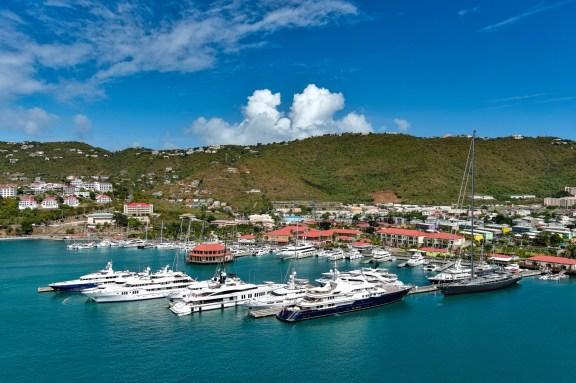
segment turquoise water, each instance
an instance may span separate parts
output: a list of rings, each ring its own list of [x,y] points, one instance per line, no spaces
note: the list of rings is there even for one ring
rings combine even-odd
[[[113,260],[115,269],[141,270],[148,266],[155,270],[174,261],[174,251],[126,249],[98,249],[67,251],[63,241],[0,241],[0,382],[274,382],[278,381],[323,382],[539,382],[544,381],[573,382],[571,367],[576,364],[572,352],[575,343],[576,289],[574,281],[542,281],[535,278],[524,278],[519,285],[501,291],[463,296],[444,297],[440,294],[412,295],[399,303],[366,311],[293,324],[282,323],[274,318],[251,319],[243,308],[212,311],[180,318],[170,313],[165,300],[104,304],[92,303],[79,293],[37,293],[37,288],[58,281],[76,278],[104,267],[107,261]],[[241,258],[226,268],[248,281],[280,280],[288,274],[290,263],[267,256]],[[294,262],[299,277],[314,279],[331,267],[325,259],[309,258]],[[404,281],[424,285],[425,273],[419,269],[390,268]],[[193,277],[208,278],[214,274],[214,266],[184,265],[180,266]],[[339,267],[343,270],[353,266],[347,260]]]

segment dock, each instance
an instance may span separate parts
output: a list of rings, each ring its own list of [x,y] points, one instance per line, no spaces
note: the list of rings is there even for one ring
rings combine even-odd
[[[282,309],[278,308],[269,308],[267,309],[256,310],[254,311],[252,310],[248,313],[254,318],[258,318],[277,315],[276,314]]]
[[[38,293],[52,292],[56,291],[53,288],[49,287],[39,287],[37,290]]]
[[[408,292],[409,295],[416,294],[429,293],[438,291],[437,287],[434,285],[430,285],[428,286],[416,286]]]

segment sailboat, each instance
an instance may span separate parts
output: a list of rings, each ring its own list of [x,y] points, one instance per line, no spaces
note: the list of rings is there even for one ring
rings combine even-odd
[[[475,141],[476,131],[474,131],[472,136],[471,145],[471,156],[469,170],[467,166],[465,171],[470,171],[471,179],[471,193],[470,212],[472,218],[471,233],[471,276],[465,279],[449,283],[443,283],[436,285],[443,295],[451,295],[482,292],[495,290],[511,286],[515,284],[522,279],[522,275],[513,273],[503,269],[480,275],[475,271],[474,264],[474,226],[473,222],[474,204],[474,176],[475,154]]]

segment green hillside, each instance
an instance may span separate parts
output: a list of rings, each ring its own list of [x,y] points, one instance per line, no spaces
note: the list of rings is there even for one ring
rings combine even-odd
[[[111,152],[79,142],[41,143],[37,142],[17,143],[0,142],[0,182],[22,182],[22,177],[30,181],[39,176],[45,181],[61,181],[67,176],[107,176],[111,182],[124,185],[129,193],[145,195],[162,190],[162,198],[213,198],[228,202],[238,209],[251,209],[272,200],[309,200],[355,202],[365,202],[393,197],[405,203],[455,203],[470,143],[468,137],[424,138],[395,134],[345,134],[316,137],[297,141],[247,147],[223,146],[214,153],[198,153],[187,149],[162,151],[140,148]],[[493,139],[478,139],[476,154],[476,194],[492,195],[502,202],[512,194],[534,194],[541,198],[555,195],[566,186],[576,184],[576,142],[546,137],[516,139],[508,137]],[[259,189],[260,193],[246,193],[252,189]]]

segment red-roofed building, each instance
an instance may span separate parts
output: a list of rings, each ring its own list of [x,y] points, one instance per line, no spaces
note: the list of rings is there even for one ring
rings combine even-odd
[[[388,245],[397,247],[424,246],[435,248],[460,247],[464,244],[464,237],[449,233],[432,233],[409,229],[391,228],[381,228],[376,232],[381,235],[381,240]]]
[[[574,275],[576,274],[576,260],[562,257],[551,256],[541,255],[528,258],[523,261],[525,267],[533,269],[547,269],[556,272],[566,270],[566,273]]]
[[[331,229],[333,230],[337,240],[338,241],[352,242],[359,238],[359,237],[362,233],[358,230],[352,229]]]
[[[308,230],[307,226],[303,226],[297,225],[299,226],[287,226],[283,228],[274,231],[268,232],[263,234],[263,241],[271,243],[287,243],[294,238],[297,234],[302,233]]]
[[[203,243],[193,248],[188,255],[185,260],[187,263],[202,264],[216,264],[220,263],[233,261],[234,258],[229,249],[227,249],[224,245],[217,243]]]
[[[21,210],[27,209],[31,209],[33,210],[37,208],[38,206],[37,201],[30,197],[23,197],[19,202],[18,208]]]
[[[314,229],[298,235],[298,237],[316,246],[321,246],[333,242],[333,238],[334,230],[318,230]]]
[[[254,244],[256,241],[256,236],[255,236],[251,234],[245,234],[247,235],[243,235],[238,238],[238,243],[243,244]]]
[[[124,214],[130,216],[137,216],[148,215],[153,213],[153,206],[154,205],[141,202],[132,202],[134,203],[126,204],[124,206]]]

